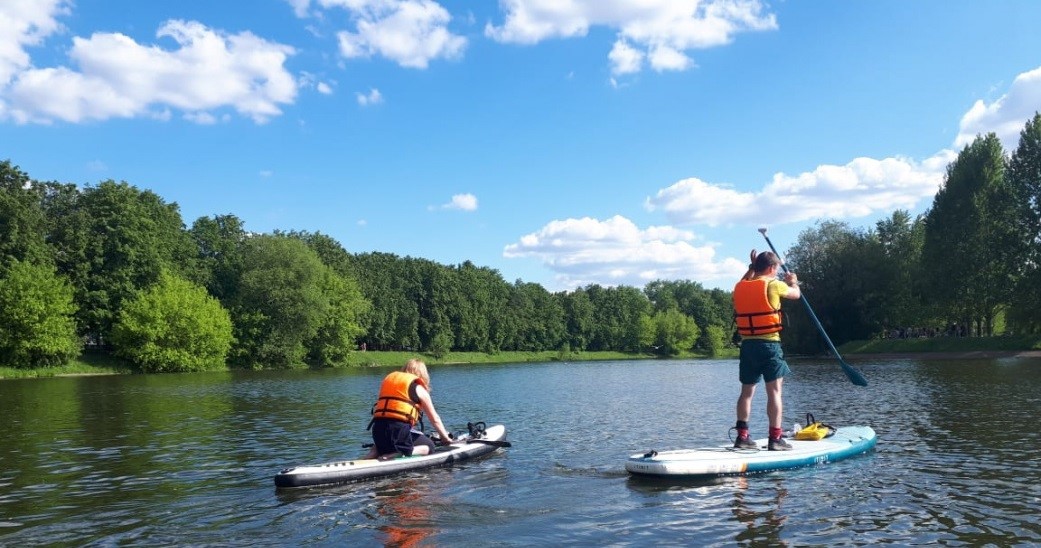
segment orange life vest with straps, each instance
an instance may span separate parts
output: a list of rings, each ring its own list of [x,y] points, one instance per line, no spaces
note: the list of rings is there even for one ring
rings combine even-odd
[[[373,419],[391,419],[415,425],[419,418],[420,413],[419,402],[412,399],[410,395],[410,388],[414,382],[426,386],[423,380],[418,376],[400,371],[396,371],[387,375],[381,385],[377,401],[372,410]]]
[[[757,278],[750,280],[741,280],[735,285],[733,296],[736,326],[740,335],[745,336],[758,336],[781,332],[782,328],[782,314],[780,308],[774,309],[769,301],[768,292],[769,285],[773,280],[769,278]]]

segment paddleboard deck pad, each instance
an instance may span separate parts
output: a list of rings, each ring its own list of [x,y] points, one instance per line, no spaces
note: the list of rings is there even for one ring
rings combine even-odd
[[[279,488],[307,487],[336,484],[378,477],[453,463],[485,455],[494,451],[501,447],[509,447],[510,443],[505,441],[506,431],[504,425],[492,425],[471,434],[457,435],[450,445],[436,447],[434,453],[428,455],[401,457],[386,460],[374,459],[360,459],[332,462],[321,464],[297,466],[283,469],[274,476],[275,486]]]
[[[768,451],[766,439],[757,440],[758,449],[736,449],[729,445],[697,449],[654,451],[630,456],[625,465],[626,471],[635,476],[688,478],[692,479],[751,474],[823,464],[840,460],[869,451],[876,445],[876,433],[868,426],[837,427],[835,434],[821,440],[809,441],[787,439],[794,449],[787,451]]]

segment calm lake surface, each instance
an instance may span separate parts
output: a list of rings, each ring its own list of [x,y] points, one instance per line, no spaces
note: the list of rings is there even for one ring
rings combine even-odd
[[[709,482],[666,483],[629,478],[623,461],[632,453],[726,443],[739,388],[735,361],[636,361],[432,367],[434,402],[450,430],[464,430],[467,420],[506,424],[513,446],[484,458],[426,472],[325,488],[277,491],[272,476],[285,466],[352,458],[363,453],[369,410],[385,369],[311,372],[242,372],[211,374],[92,377],[0,381],[0,546],[326,545],[377,546],[536,545],[824,545],[923,544],[1008,546],[1041,543],[1041,434],[1041,360],[997,359],[970,361],[853,361],[872,382],[866,389],[849,384],[835,361],[790,360],[794,373],[785,383],[785,427],[809,414],[832,425],[871,425],[879,434],[877,449],[865,455],[819,467]],[[754,437],[765,437],[765,394],[759,386],[751,424]]]

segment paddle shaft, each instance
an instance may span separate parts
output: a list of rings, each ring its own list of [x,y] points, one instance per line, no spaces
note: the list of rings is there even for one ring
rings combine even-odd
[[[857,370],[845,362],[836,348],[817,317],[804,293],[800,291],[800,299],[803,303],[810,317],[824,339],[831,351],[837,358],[844,371],[854,385],[867,386],[867,379]],[[760,231],[770,248],[780,261],[780,265],[782,269],[786,274],[790,272],[787,267],[783,258],[778,252],[767,235],[765,229],[761,229]]]

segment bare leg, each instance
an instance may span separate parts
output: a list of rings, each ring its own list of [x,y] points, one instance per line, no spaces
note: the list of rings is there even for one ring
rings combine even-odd
[[[737,420],[747,422],[750,416],[753,397],[756,390],[756,384],[751,384],[749,385],[743,384],[739,398],[736,407],[736,414]]]
[[[783,412],[782,390],[783,378],[778,378],[777,380],[766,383],[767,403],[767,411],[770,428],[782,428]]]

